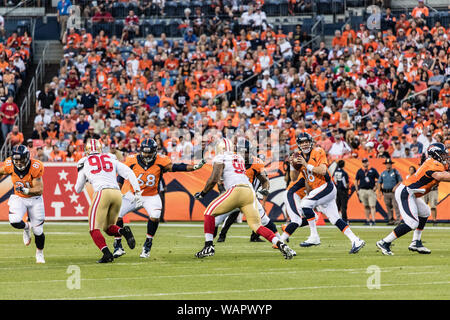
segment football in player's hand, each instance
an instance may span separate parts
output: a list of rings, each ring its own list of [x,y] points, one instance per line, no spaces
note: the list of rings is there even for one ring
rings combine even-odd
[[[297,152],[294,153],[291,157],[291,164],[298,172],[301,168],[301,166],[300,162],[296,161],[296,159],[298,159],[301,155],[301,153],[297,151]]]

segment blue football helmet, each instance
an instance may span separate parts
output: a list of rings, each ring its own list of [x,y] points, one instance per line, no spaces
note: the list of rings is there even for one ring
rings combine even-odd
[[[12,151],[12,155],[11,157],[14,165],[19,171],[23,171],[26,169],[30,162],[30,153],[28,149],[25,145],[17,145],[13,147]]]
[[[154,161],[156,157],[157,153],[157,143],[152,139],[146,139],[141,142],[140,149],[140,156],[144,163],[148,164]]]
[[[314,142],[311,135],[309,133],[303,132],[297,136],[296,141],[299,148],[303,154],[309,154],[311,151],[313,147]],[[309,144],[305,145],[306,141]]]

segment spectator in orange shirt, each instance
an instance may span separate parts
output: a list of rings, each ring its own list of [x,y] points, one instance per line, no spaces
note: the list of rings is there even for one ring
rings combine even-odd
[[[411,15],[416,22],[417,23],[422,26],[425,22],[425,18],[429,16],[429,11],[427,7],[425,7],[424,2],[424,0],[418,0],[418,6],[414,8],[411,14]]]
[[[10,141],[12,146],[22,144],[24,140],[24,137],[22,133],[20,132],[19,131],[19,127],[17,126],[13,126],[12,131],[9,133],[8,134],[6,138],[7,141]]]
[[[335,36],[332,41],[332,45],[334,48],[337,44],[338,45],[341,47],[346,47],[347,45],[347,39],[342,36],[340,30],[336,30],[335,32]]]
[[[66,159],[66,153],[58,148],[57,144],[53,145],[52,151],[49,156],[49,161],[52,162],[64,162]]]

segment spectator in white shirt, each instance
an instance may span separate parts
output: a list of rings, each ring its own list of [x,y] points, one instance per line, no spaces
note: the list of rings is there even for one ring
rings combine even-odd
[[[267,86],[267,84],[270,84],[273,89],[275,85],[275,81],[274,80],[270,78],[270,72],[267,70],[266,69],[263,73],[263,78],[261,82],[261,83],[263,90],[265,90]]]
[[[293,53],[291,44],[284,38],[280,38],[280,42],[279,47],[284,59],[286,60],[290,60],[292,57]]]
[[[346,154],[351,152],[351,148],[350,147],[344,140],[341,134],[339,132],[335,137],[335,141],[328,152],[329,155],[333,157],[340,157]]]

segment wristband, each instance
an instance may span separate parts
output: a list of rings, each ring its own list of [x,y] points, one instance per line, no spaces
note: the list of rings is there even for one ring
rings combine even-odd
[[[23,188],[23,192],[26,196],[27,195],[29,194],[29,190],[31,189],[27,188]]]
[[[172,165],[172,172],[183,171],[187,171],[187,164],[181,163],[177,163]]]
[[[313,172],[314,166],[310,164],[309,163],[306,167],[308,171]]]

